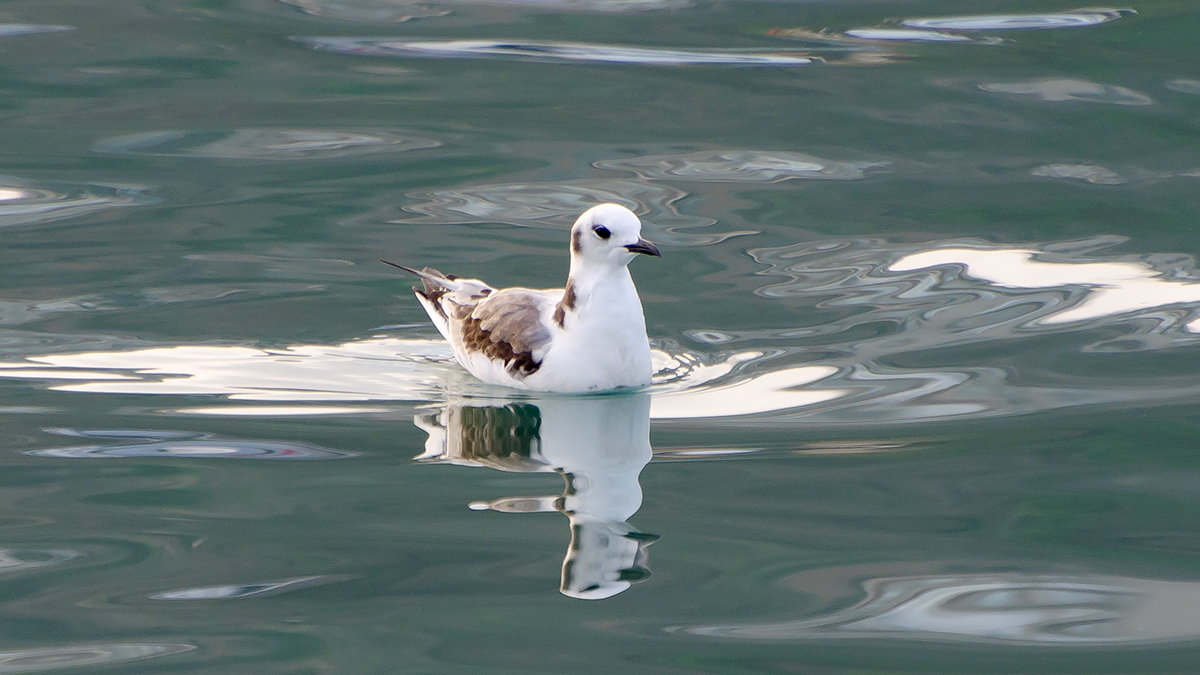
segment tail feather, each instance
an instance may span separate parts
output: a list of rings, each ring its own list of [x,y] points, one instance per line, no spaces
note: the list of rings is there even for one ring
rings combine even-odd
[[[435,325],[446,339],[450,341],[450,314],[461,312],[464,308],[468,313],[479,302],[493,292],[484,282],[473,279],[463,279],[457,276],[445,274],[435,269],[428,267],[419,270],[384,260],[379,261],[410,273],[421,279],[421,287],[413,287],[413,291]]]
[[[412,274],[422,279],[422,289],[414,288],[416,292],[432,299],[448,294],[456,294],[455,300],[460,304],[466,304],[473,300],[477,301],[491,293],[493,289],[483,282],[475,279],[464,279],[452,274],[445,274],[431,267],[425,267],[420,270],[404,266],[384,260],[379,261]]]
[[[428,266],[419,270],[380,259],[380,262],[408,272],[422,279],[423,289],[415,289],[413,290],[419,292],[423,290],[425,294],[449,291],[454,292],[462,289],[463,284],[457,283],[460,278],[454,275],[448,275]]]

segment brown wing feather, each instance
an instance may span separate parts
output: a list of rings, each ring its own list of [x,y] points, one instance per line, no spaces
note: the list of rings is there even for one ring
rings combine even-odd
[[[467,351],[477,351],[505,363],[509,373],[515,377],[522,378],[536,372],[542,363],[533,354],[550,340],[550,333],[541,323],[541,298],[523,289],[505,289],[496,292],[476,306],[462,324],[462,334],[463,344]]]

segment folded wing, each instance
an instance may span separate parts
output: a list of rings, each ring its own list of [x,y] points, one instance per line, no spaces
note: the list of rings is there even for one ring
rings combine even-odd
[[[495,292],[477,303],[469,315],[463,319],[461,331],[463,348],[468,355],[480,353],[491,359],[503,362],[508,373],[519,380],[539,370],[544,349],[551,339],[551,333],[542,320],[547,299],[541,294],[527,289],[512,288]]]

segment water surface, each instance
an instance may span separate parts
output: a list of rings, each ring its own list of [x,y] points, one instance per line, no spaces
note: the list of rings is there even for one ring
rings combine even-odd
[[[709,2],[702,0],[221,0],[86,3],[10,0],[0,5],[0,419],[0,672],[389,673],[1185,673],[1200,656],[1200,367],[1200,244],[1198,10],[1171,0],[1089,9],[1046,2]],[[634,262],[658,371],[647,391],[583,397],[520,394],[482,385],[463,372],[385,258],[512,286],[557,287],[565,281],[567,230],[580,211],[604,201],[634,208],[664,258]]]

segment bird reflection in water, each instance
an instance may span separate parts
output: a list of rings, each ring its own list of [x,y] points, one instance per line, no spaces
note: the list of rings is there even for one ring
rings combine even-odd
[[[604,599],[620,593],[651,574],[646,565],[646,547],[659,537],[638,531],[626,521],[640,508],[642,497],[638,476],[652,456],[649,434],[650,395],[644,393],[570,397],[548,397],[532,401],[496,402],[490,405],[448,404],[435,413],[415,416],[414,423],[430,435],[418,461],[484,467],[520,473],[560,473],[567,486],[559,496],[505,498],[471,504],[472,509],[516,513],[537,513],[557,511],[569,517],[572,538],[563,562],[560,590],[566,596],[582,599]]]

